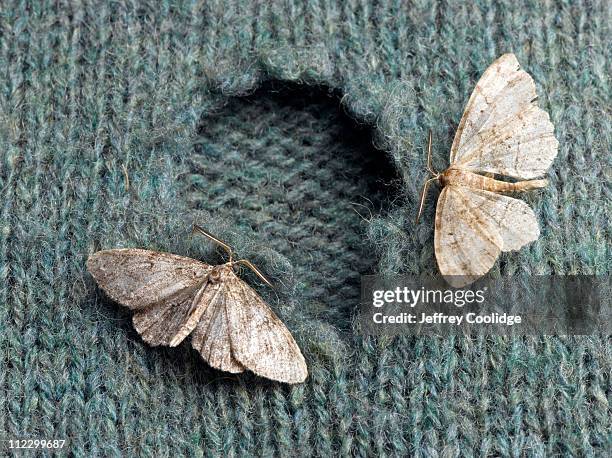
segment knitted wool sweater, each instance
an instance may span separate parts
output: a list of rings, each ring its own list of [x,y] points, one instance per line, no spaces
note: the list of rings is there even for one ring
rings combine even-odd
[[[267,2],[183,1],[83,1],[2,2],[0,14],[0,439],[67,439],[63,451],[79,456],[274,456],[608,455],[612,444],[610,401],[611,346],[608,337],[362,337],[352,323],[359,303],[360,275],[373,272],[436,273],[433,245],[433,194],[418,226],[413,223],[424,172],[427,130],[434,132],[434,166],[444,169],[456,127],[477,78],[501,54],[512,51],[536,82],[541,106],[550,114],[560,146],[546,189],[523,197],[539,216],[541,239],[518,252],[505,253],[489,275],[534,274],[607,274],[610,269],[610,4],[599,0],[575,2],[456,1],[291,1]],[[252,274],[242,273],[290,328],[307,360],[310,375],[305,384],[286,386],[246,374],[232,375],[211,369],[186,342],[177,348],[149,348],[132,328],[130,313],[102,295],[84,267],[88,255],[102,248],[139,247],[177,253],[212,263],[222,258],[205,240],[188,236],[195,221],[231,244],[241,256],[254,261],[277,286],[274,291],[260,285]]]

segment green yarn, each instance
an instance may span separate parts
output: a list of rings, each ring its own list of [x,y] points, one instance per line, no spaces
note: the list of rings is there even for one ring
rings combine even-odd
[[[550,113],[560,145],[547,188],[524,197],[538,214],[542,236],[523,251],[504,254],[490,275],[609,273],[610,167],[609,5],[605,2],[435,2],[396,2],[184,2],[3,2],[0,14],[0,336],[0,438],[66,438],[66,450],[77,456],[164,456],[341,455],[345,456],[568,455],[607,456],[612,445],[610,401],[611,354],[608,336],[520,338],[363,338],[350,332],[359,294],[359,274],[373,272],[435,273],[433,246],[434,192],[417,227],[413,224],[424,172],[426,131],[434,130],[434,166],[444,169],[456,126],[478,76],[500,54],[512,51],[536,81],[541,106]],[[87,255],[101,248],[136,246],[175,252],[211,262],[222,258],[204,239],[187,237],[194,220],[233,245],[240,255],[253,260],[278,286],[272,291],[244,272],[292,330],[307,360],[311,377],[302,386],[286,387],[246,374],[237,377],[210,369],[186,343],[176,349],[147,347],[132,328],[129,313],[104,298],[84,269]]]

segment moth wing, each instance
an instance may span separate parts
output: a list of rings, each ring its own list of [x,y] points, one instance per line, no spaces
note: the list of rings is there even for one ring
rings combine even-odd
[[[460,191],[466,200],[483,216],[494,222],[502,241],[501,251],[505,252],[519,249],[525,245],[539,238],[540,232],[536,216],[532,209],[524,201],[489,191],[470,188],[461,188]]]
[[[228,297],[226,283],[218,283],[215,291],[211,288],[211,292],[202,297],[203,312],[191,338],[192,347],[199,352],[203,358],[211,367],[232,373],[240,373],[246,369],[233,356],[231,350],[231,344],[229,332],[227,308]]]
[[[228,282],[228,300],[226,308],[229,321],[229,332],[233,356],[244,366],[259,376],[290,384],[303,382],[307,376],[307,368],[305,360],[299,348],[288,329],[263,300],[253,289],[236,276]]]
[[[450,185],[444,187],[438,199],[435,220],[434,245],[436,257],[440,272],[444,276],[448,283],[455,287],[462,287],[471,283],[488,272],[500,254],[503,243],[494,221],[480,213],[473,204],[461,192],[465,188]]]
[[[193,305],[196,293],[193,289],[187,288],[157,303],[144,308],[138,308],[132,319],[134,327],[141,336],[145,342],[152,346],[164,345],[167,346],[175,346],[176,337],[184,327],[189,318],[190,311]]]
[[[489,172],[522,179],[531,179],[543,175],[557,155],[558,143],[554,135],[554,126],[550,121],[548,113],[538,107],[535,102],[537,97],[535,83],[528,73],[520,69],[520,65],[513,54],[505,54],[498,59],[486,70],[477,84],[467,104],[451,147],[450,162],[457,167],[475,172]]]
[[[193,259],[172,254],[140,249],[128,249],[116,249],[99,251],[90,256],[87,261],[87,268],[98,284],[111,299],[133,310],[139,310],[171,300],[176,302],[179,295],[182,299],[186,289],[193,296],[213,267]]]

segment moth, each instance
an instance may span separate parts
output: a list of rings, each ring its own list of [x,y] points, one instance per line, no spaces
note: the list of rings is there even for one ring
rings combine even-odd
[[[191,344],[210,366],[231,373],[241,373],[247,369],[260,376],[277,381],[292,384],[304,382],[308,374],[305,359],[288,329],[258,294],[235,273],[238,265],[245,265],[267,284],[272,285],[251,262],[244,259],[233,261],[233,250],[225,243],[197,225],[194,230],[207,237],[227,251],[230,259],[225,264],[212,266],[194,259],[173,254],[133,248],[98,251],[87,259],[87,269],[104,292],[113,300],[134,311],[133,325],[145,342],[152,346],[162,345],[176,347],[191,333]]]
[[[443,186],[436,207],[434,241],[435,253],[440,272],[451,286],[460,287],[468,285],[489,271],[501,252],[516,250],[537,239],[540,233],[536,215],[525,202],[499,193],[520,192],[545,187],[548,180],[539,179],[547,170],[558,153],[558,145],[548,113],[536,106],[536,89],[532,77],[521,68],[514,54],[504,54],[487,69],[478,82],[466,106],[451,147],[449,168],[439,174],[431,165],[431,131],[429,137],[427,169],[433,176],[425,182],[421,196],[417,222],[422,211],[428,187],[433,180]],[[507,182],[495,179],[496,174],[524,181]]]

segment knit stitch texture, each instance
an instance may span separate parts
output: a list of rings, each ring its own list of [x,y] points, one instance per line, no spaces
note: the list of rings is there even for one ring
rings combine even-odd
[[[539,215],[541,239],[518,252],[505,253],[490,274],[609,274],[611,233],[610,4],[604,0],[556,1],[292,1],[5,1],[0,9],[0,439],[67,439],[65,451],[77,456],[553,456],[609,456],[612,445],[610,394],[612,359],[609,337],[364,338],[353,332],[361,273],[436,273],[432,233],[435,193],[431,194],[420,224],[414,224],[420,188],[426,176],[424,146],[429,128],[434,133],[434,165],[443,170],[461,113],[479,76],[499,55],[512,51],[535,80],[541,106],[550,113],[560,145],[546,189],[523,196]],[[211,369],[187,343],[173,349],[148,347],[131,327],[130,313],[103,297],[85,268],[86,256],[102,248],[137,247],[169,251],[214,263],[223,258],[206,240],[188,234],[194,220],[223,239],[261,268],[278,287],[272,291],[247,272],[243,273],[288,325],[306,357],[310,374],[305,384],[288,387],[247,374],[233,375]]]

